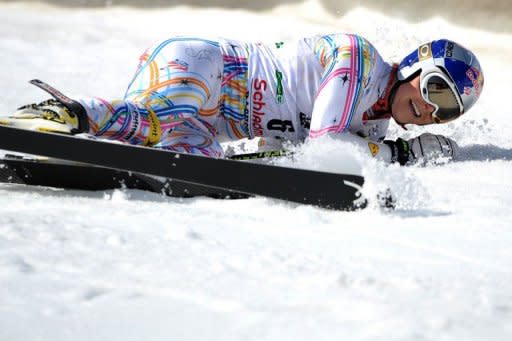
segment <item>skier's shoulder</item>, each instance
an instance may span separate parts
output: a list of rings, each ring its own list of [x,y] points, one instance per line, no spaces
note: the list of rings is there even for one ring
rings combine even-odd
[[[342,63],[347,63],[351,65],[357,65],[361,63],[366,66],[367,72],[374,71],[378,72],[383,61],[382,57],[379,52],[370,41],[360,35],[341,33],[333,33],[335,34],[320,35],[313,38],[314,40],[309,44],[312,48],[317,60],[323,68],[331,67],[335,64]]]
[[[376,49],[368,39],[360,35],[348,33],[332,33],[328,34],[319,34],[305,39],[310,43],[308,45],[312,46],[317,54],[334,54],[338,55],[341,51],[345,54],[355,53],[353,51],[363,51],[367,53],[375,54],[378,53]]]

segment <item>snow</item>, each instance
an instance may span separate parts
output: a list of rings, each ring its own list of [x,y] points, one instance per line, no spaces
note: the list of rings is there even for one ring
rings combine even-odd
[[[38,77],[72,95],[121,96],[143,50],[153,42],[175,34],[217,35],[241,39],[275,41],[324,32],[347,31],[359,33],[370,39],[385,56],[398,58],[419,42],[444,35],[474,48],[485,70],[486,84],[481,100],[467,116],[447,125],[404,131],[393,125],[390,137],[416,135],[427,130],[455,138],[464,153],[462,162],[424,167],[388,167],[355,154],[367,182],[366,193],[370,196],[389,186],[398,198],[397,210],[387,211],[373,205],[362,212],[338,212],[262,198],[228,201],[203,198],[175,199],[138,191],[85,192],[0,184],[0,340],[333,340],[508,340],[512,338],[512,216],[512,187],[507,177],[512,170],[511,109],[507,101],[512,53],[511,35],[455,26],[439,17],[415,24],[358,7],[339,18],[327,12],[314,0],[299,4],[288,4],[260,12],[180,7],[164,9],[98,8],[63,8],[31,3],[0,3],[0,85],[3,90],[0,112],[7,114],[19,105],[45,99],[45,94],[25,82]],[[301,167],[342,170],[333,142],[304,147]]]

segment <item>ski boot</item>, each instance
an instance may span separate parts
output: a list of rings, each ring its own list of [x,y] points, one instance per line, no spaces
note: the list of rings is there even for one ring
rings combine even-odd
[[[85,108],[78,102],[69,98],[53,87],[42,81],[34,79],[30,83],[49,93],[53,98],[37,104],[31,104],[20,107],[14,114],[8,117],[0,117],[0,125],[4,125],[22,129],[67,134],[71,134],[88,133],[89,129],[88,117]]]
[[[4,117],[0,118],[0,124],[23,129],[66,134],[76,134],[86,132],[85,128],[81,122],[79,115],[71,111],[61,103],[54,99],[50,99],[37,104],[31,104],[20,107],[14,114],[8,117]]]

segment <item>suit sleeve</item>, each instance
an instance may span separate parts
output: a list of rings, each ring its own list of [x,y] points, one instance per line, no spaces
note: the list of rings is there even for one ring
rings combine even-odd
[[[339,34],[320,37],[315,46],[315,54],[319,63],[324,68],[319,88],[317,92],[313,109],[309,137],[314,138],[333,133],[343,133],[347,131],[354,115],[361,101],[371,68],[371,55],[374,49],[367,41],[356,35]]]

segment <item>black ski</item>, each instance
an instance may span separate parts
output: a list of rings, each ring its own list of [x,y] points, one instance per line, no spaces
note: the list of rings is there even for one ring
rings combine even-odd
[[[360,197],[359,191],[364,182],[364,178],[357,175],[338,174],[282,167],[223,159],[216,159],[149,148],[55,134],[38,132],[0,126],[0,149],[50,157],[145,174],[173,179],[181,182],[248,194],[265,196],[278,199],[336,209],[354,209],[365,205],[367,201]]]
[[[123,188],[130,189],[136,189],[153,192],[169,196],[186,198],[200,196],[205,196],[220,199],[234,199],[249,198],[247,194],[240,193],[176,181],[171,179],[150,176],[138,173],[115,169],[107,168],[81,163],[75,163],[52,159],[25,157],[9,154],[0,159],[0,183],[10,183],[61,188],[98,191]]]

